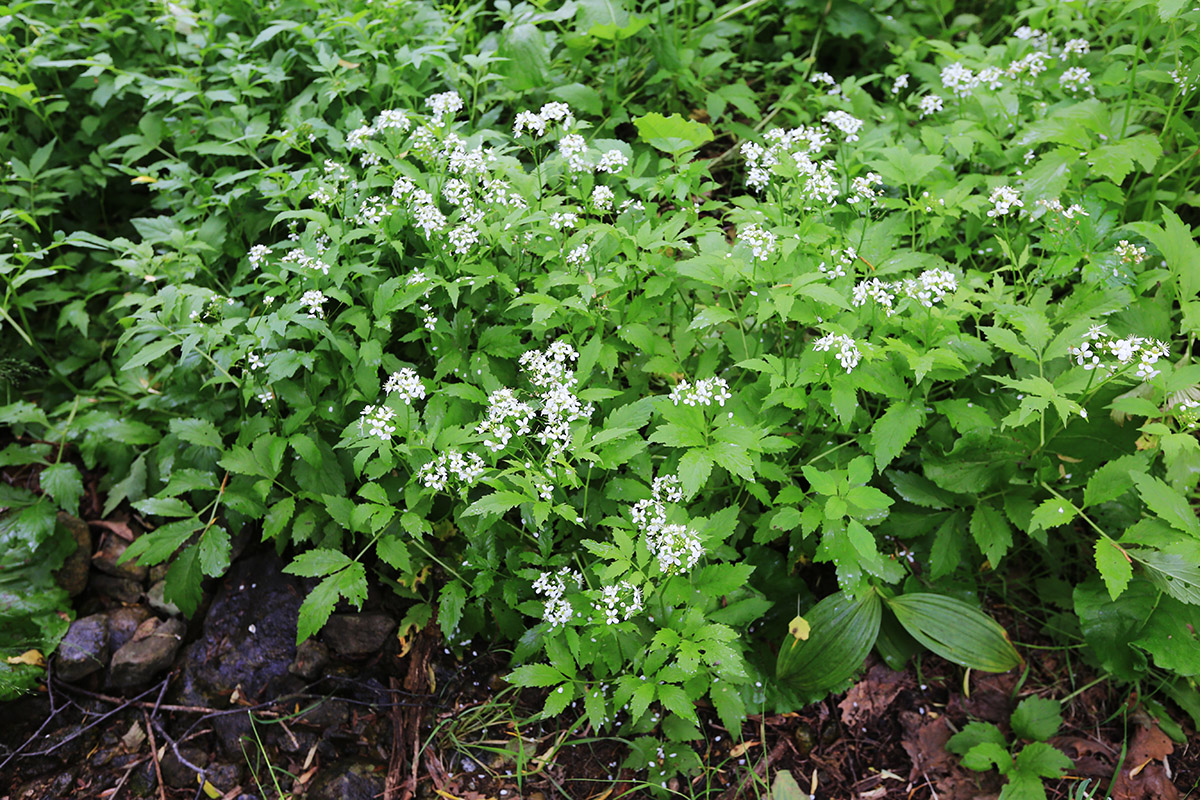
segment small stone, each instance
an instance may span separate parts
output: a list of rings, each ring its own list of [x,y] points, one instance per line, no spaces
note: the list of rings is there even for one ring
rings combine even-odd
[[[192,789],[197,786],[197,772],[183,763],[176,755],[173,749],[168,746],[160,764],[165,784],[176,788]],[[179,755],[195,766],[203,768],[208,764],[208,755],[204,750],[188,747],[179,747]]]
[[[317,778],[305,795],[305,800],[372,800],[383,792],[383,778],[377,774],[373,765],[365,762],[342,762],[323,767]]]
[[[366,612],[350,614],[332,614],[322,632],[322,639],[341,656],[351,658],[361,658],[379,652],[397,625],[396,621],[389,615],[379,612]]]
[[[111,609],[107,614],[111,651],[115,652],[131,639],[139,626],[153,615],[147,607],[139,605]]]
[[[109,680],[110,686],[122,688],[135,686],[149,682],[154,676],[170,667],[181,645],[186,626],[178,620],[172,619],[161,623],[145,638],[130,640],[115,653],[112,659]]]
[[[58,515],[58,524],[66,529],[75,541],[75,548],[67,557],[62,567],[54,573],[54,579],[72,598],[82,593],[87,586],[89,568],[91,561],[92,538],[88,525],[81,520],[61,510]]]
[[[75,620],[60,644],[55,657],[55,674],[64,681],[73,682],[104,668],[108,662],[110,641],[107,617],[101,613]]]
[[[322,643],[309,638],[298,646],[295,658],[288,668],[292,674],[309,681],[315,680],[320,676],[330,657],[329,649]]]
[[[109,575],[138,582],[144,581],[148,573],[147,567],[137,564],[135,559],[118,565],[118,560],[128,547],[128,543],[119,537],[110,535],[106,539],[103,546],[92,558],[92,563],[95,568]]]
[[[159,580],[152,585],[146,594],[146,600],[150,607],[156,611],[169,616],[177,616],[181,613],[179,608],[173,603],[164,598],[165,580]]]
[[[116,577],[105,573],[93,571],[90,576],[89,585],[92,591],[122,603],[131,604],[139,602],[142,596],[142,588],[140,582],[130,579]]]

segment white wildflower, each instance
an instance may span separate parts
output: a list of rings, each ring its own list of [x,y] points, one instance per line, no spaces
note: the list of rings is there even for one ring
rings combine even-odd
[[[396,394],[407,405],[411,405],[412,401],[424,399],[426,395],[425,387],[418,374],[410,368],[405,368],[391,374],[384,386],[384,390],[387,395]]]
[[[359,423],[360,433],[367,436],[373,436],[385,441],[390,440],[397,427],[390,422],[396,417],[395,411],[388,407],[382,405],[378,406],[368,405],[361,412]]]
[[[687,406],[698,407],[708,407],[714,404],[723,407],[726,401],[732,398],[727,382],[721,378],[713,377],[698,380],[693,384],[686,380],[682,380],[672,389],[669,398],[676,407],[681,403]]]
[[[995,187],[989,196],[989,201],[993,206],[987,213],[987,217],[998,218],[1006,216],[1014,207],[1023,209],[1024,205],[1019,193],[1015,188],[1005,185]]]
[[[738,239],[751,248],[753,258],[765,262],[775,250],[777,239],[776,235],[756,224],[749,224],[739,234]]]
[[[855,340],[847,336],[839,334],[828,334],[813,342],[813,349],[817,351],[827,351],[835,349],[838,360],[848,374],[859,364],[861,356]]]
[[[921,112],[921,119],[931,114],[942,111],[944,106],[943,100],[940,96],[932,94],[927,94],[920,99],[918,107]]]
[[[323,318],[324,314],[323,305],[327,299],[323,293],[317,290],[311,290],[304,293],[300,300],[301,305],[307,307],[307,315],[311,318]]]
[[[259,269],[264,261],[270,254],[270,248],[261,244],[256,244],[250,250],[248,254],[248,259],[252,268]]]

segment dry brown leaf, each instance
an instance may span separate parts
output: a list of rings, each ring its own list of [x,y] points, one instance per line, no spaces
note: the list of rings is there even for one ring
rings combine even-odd
[[[132,641],[140,641],[152,635],[159,625],[159,620],[155,617],[150,617],[138,625],[132,637]]]
[[[902,745],[912,761],[909,780],[915,781],[924,776],[932,778],[935,774],[945,773],[953,763],[952,759],[945,746],[952,734],[948,721],[945,717],[930,719],[913,712],[906,711],[900,713],[900,719],[905,731]]]
[[[104,528],[117,536],[127,541],[133,541],[135,536],[131,528],[124,522],[108,520],[87,520],[87,524]]]
[[[41,652],[35,649],[31,649],[17,656],[9,657],[5,659],[6,663],[14,665],[27,665],[40,667],[44,667],[46,662]]]
[[[880,664],[871,668],[863,679],[851,687],[845,698],[839,705],[842,723],[851,728],[856,728],[873,721],[885,713],[898,694],[905,688],[910,688],[913,679],[906,673],[896,672]]]

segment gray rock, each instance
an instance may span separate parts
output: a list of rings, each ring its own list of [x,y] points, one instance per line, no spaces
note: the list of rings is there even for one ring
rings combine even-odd
[[[299,687],[299,680],[288,673],[288,668],[296,656],[296,627],[298,610],[306,591],[300,579],[282,573],[282,564],[273,552],[269,551],[234,563],[217,593],[205,617],[200,637],[187,648],[180,677],[172,695],[177,703],[210,706],[227,703],[232,691],[239,686],[241,695],[252,701],[266,701]],[[230,759],[242,758],[235,739]]]
[[[375,766],[366,762],[351,761],[337,763],[323,768],[318,777],[305,795],[305,800],[373,800],[382,793],[384,786],[383,778],[376,774]]]
[[[146,594],[146,600],[150,607],[159,612],[171,616],[177,616],[181,613],[179,608],[173,603],[164,598],[165,580],[159,580],[152,585]]]
[[[295,658],[288,669],[292,674],[310,681],[316,680],[321,674],[329,660],[330,654],[328,648],[320,642],[314,639],[307,639],[298,646]]]
[[[161,623],[147,637],[140,639],[134,638],[122,646],[113,656],[110,667],[109,684],[114,687],[122,688],[140,685],[149,681],[157,674],[170,667],[182,641],[186,628],[182,622],[172,619]]]
[[[55,659],[56,675],[64,681],[73,682],[102,669],[108,664],[110,640],[107,616],[101,613],[75,620],[59,645]]]
[[[348,614],[332,614],[321,634],[323,640],[342,657],[359,658],[378,653],[397,626],[396,619],[380,611]]]
[[[210,765],[206,771],[207,780],[219,791],[226,793],[242,783],[243,770],[244,762],[241,764],[231,763]]]
[[[137,564],[136,560],[117,565],[117,561],[127,548],[128,543],[117,536],[108,536],[102,548],[96,552],[92,559],[93,566],[102,572],[115,577],[131,580],[140,583],[146,579],[148,572],[148,567]]]
[[[90,576],[89,585],[92,592],[102,595],[122,603],[132,604],[139,602],[142,596],[142,585],[137,581],[131,579],[116,577],[105,573],[93,571]]]
[[[197,773],[191,768],[185,765],[176,755],[172,748],[168,746],[165,754],[160,763],[164,784],[177,788],[195,789],[197,785]],[[208,755],[204,750],[188,747],[179,747],[179,755],[195,766],[203,768],[208,764]]]
[[[111,610],[107,614],[110,639],[110,649],[114,652],[118,650],[131,639],[139,626],[153,615],[146,606],[137,605],[123,607]]]
[[[68,530],[75,542],[75,548],[67,558],[62,567],[53,574],[57,584],[73,597],[82,593],[87,586],[89,569],[91,563],[92,537],[88,525],[81,520],[61,510],[58,514],[58,524]]]

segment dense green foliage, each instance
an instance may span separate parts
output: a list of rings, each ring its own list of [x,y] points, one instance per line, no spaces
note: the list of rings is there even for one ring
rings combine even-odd
[[[54,562],[56,510],[78,511],[85,470],[99,475],[105,514],[126,502],[157,526],[129,549],[143,563],[169,562],[167,597],[190,614],[206,580],[227,570],[233,537],[247,531],[289,555],[291,572],[317,580],[301,611],[300,638],[316,634],[338,603],[361,604],[370,574],[410,601],[403,633],[434,620],[452,647],[480,638],[513,649],[514,683],[548,689],[547,716],[579,705],[595,728],[638,735],[630,760],[657,782],[699,764],[692,749],[662,745],[698,736],[695,702],[706,699],[732,731],[750,707],[790,708],[847,685],[853,673],[814,655],[833,645],[858,662],[873,648],[894,667],[925,648],[974,669],[1011,669],[1021,658],[980,601],[983,594],[1040,598],[1049,634],[1075,644],[1115,678],[1165,693],[1200,718],[1200,524],[1192,507],[1199,475],[1200,365],[1192,363],[1200,321],[1200,253],[1187,220],[1196,218],[1198,13],[1177,2],[1015,4],[949,17],[950,3],[655,3],[569,2],[557,7],[286,1],[86,8],[46,2],[9,7],[3,29],[7,167],[0,225],[8,428],[0,466],[38,471],[41,492],[3,486],[7,565]]]

